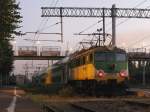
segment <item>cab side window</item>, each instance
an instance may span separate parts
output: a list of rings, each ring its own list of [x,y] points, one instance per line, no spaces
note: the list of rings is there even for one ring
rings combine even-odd
[[[92,52],[89,56],[89,63],[92,63],[93,61],[93,56]]]
[[[84,55],[83,57],[83,65],[84,65],[86,61],[86,57]]]

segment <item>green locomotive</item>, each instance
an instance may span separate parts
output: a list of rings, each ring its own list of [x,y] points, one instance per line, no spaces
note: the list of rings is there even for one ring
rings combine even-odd
[[[46,74],[44,85],[54,85],[56,86],[69,85],[73,86],[76,90],[81,90],[79,91],[86,92],[99,93],[99,91],[104,91],[107,87],[107,89],[118,88],[124,89],[126,86],[126,82],[128,79],[128,65],[127,56],[125,51],[119,48],[115,47],[110,49],[109,47],[103,46],[98,46],[96,47],[92,47],[88,49],[83,49],[80,51],[74,53],[60,61],[59,61],[51,66],[46,72],[47,76]]]

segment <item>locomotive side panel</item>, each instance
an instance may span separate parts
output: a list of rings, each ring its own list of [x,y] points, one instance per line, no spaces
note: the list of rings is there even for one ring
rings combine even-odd
[[[94,68],[93,64],[85,64],[87,65],[82,65],[78,67],[72,68],[71,69],[71,79],[69,80],[91,80],[95,79],[95,66]]]
[[[84,83],[83,87],[87,81],[87,83],[93,82],[91,83],[95,82],[97,84],[95,85],[103,84],[107,85],[108,84],[114,84],[119,85],[124,83],[128,78],[128,67],[127,59],[125,51],[121,50],[117,48],[110,50],[106,48],[104,49],[98,49],[98,48],[95,50],[91,50],[80,54],[80,53],[72,57],[72,59],[70,63],[71,67],[70,66],[71,71],[70,76],[71,74],[70,80],[78,83],[81,85],[80,83],[84,82]]]
[[[70,64],[71,66],[70,65],[71,73],[70,72],[71,76],[70,80],[94,80],[95,78],[95,68],[93,64],[93,53],[89,52],[91,53],[87,53],[71,60]]]

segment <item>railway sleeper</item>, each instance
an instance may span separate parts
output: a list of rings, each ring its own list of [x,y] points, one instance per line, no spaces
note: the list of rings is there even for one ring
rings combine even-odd
[[[50,105],[43,104],[42,107],[42,112],[63,112],[59,110],[55,107]]]
[[[150,107],[150,103],[143,102],[139,101],[125,101],[127,104],[131,105],[135,105],[145,107]]]
[[[82,106],[77,104],[71,103],[70,104],[71,106],[77,109],[78,109],[83,112],[97,112],[95,110]]]

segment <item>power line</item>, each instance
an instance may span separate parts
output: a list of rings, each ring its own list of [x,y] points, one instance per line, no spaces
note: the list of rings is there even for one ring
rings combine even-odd
[[[126,22],[131,18],[129,18],[125,19],[125,20],[120,22],[120,23],[117,24],[117,27]],[[148,1],[146,0],[145,0],[141,2],[134,7],[132,8],[136,8],[140,6],[144,3]]]
[[[137,44],[138,43],[150,37],[150,35],[146,36],[139,40],[128,46],[129,47],[130,47]]]
[[[50,5],[50,6],[53,5],[53,4],[55,0],[53,0]]]
[[[43,27],[46,25],[49,19],[50,18],[47,18],[43,25]],[[55,8],[56,6],[59,1],[60,0],[57,0],[54,5]],[[52,5],[54,1],[54,0],[53,1],[51,4]]]
[[[150,9],[150,6],[145,7],[148,9],[149,7]]]
[[[57,23],[51,25],[41,29],[39,30],[42,31],[44,30],[52,27],[59,24],[61,22],[57,22]]]
[[[49,18],[46,19],[46,21],[44,22],[45,18],[43,20],[41,23],[38,29],[37,29],[37,32],[40,32],[41,29],[46,29],[44,27],[47,23],[48,22]],[[40,35],[38,34],[38,37],[37,34],[34,35],[34,40],[36,37],[37,36],[37,41],[38,40]],[[55,8],[56,6],[59,1],[59,0],[56,1],[54,6]],[[50,6],[53,5],[53,4],[55,0],[54,0],[50,3]],[[43,27],[40,29],[41,26]],[[43,26],[42,23],[43,23]],[[44,22],[44,23],[43,23]],[[34,44],[35,44],[35,43]]]
[[[62,40],[38,40],[28,39],[24,39],[24,40],[33,42],[42,41],[47,41],[56,42],[60,42]]]
[[[140,6],[146,2],[148,1],[146,0],[144,0],[142,1],[132,8],[136,8]],[[118,23],[116,26],[117,27],[126,22],[131,19],[129,18],[126,19]],[[110,22],[106,25],[110,25],[111,22]],[[112,28],[108,28],[108,30],[106,31],[108,31]],[[150,7],[149,5],[148,7],[145,8],[147,8]]]
[[[44,20],[46,19],[44,18],[43,18],[38,27],[36,31],[36,32],[40,32],[40,27],[44,26],[42,24],[45,24]],[[52,2],[51,0],[50,6],[53,4],[54,0]],[[33,38],[35,39],[37,35],[36,33]],[[39,38],[39,33],[38,36],[37,38]],[[43,23],[43,22],[44,22],[44,23]]]
[[[150,44],[148,45],[143,46],[143,48],[150,47]]]
[[[46,18],[43,18],[39,25],[37,29],[38,32],[43,23],[45,19]],[[50,3],[49,7],[50,6],[53,4],[54,0]],[[47,4],[49,4],[48,2]]]
[[[150,35],[145,37],[144,37],[141,39],[130,45],[127,47],[130,47],[137,44],[138,43],[144,40],[145,40],[145,39],[150,37]],[[145,7],[148,8],[150,8],[150,6]]]
[[[49,19],[48,17],[43,25],[43,27],[46,25]],[[59,1],[60,0],[57,0],[54,5],[55,8],[56,6]],[[51,2],[51,6],[54,2],[54,0]]]
[[[102,21],[103,20],[99,20],[99,21],[91,25],[80,32],[78,33],[80,34],[90,29]]]
[[[54,6],[56,6],[59,1],[60,0],[57,0]]]

